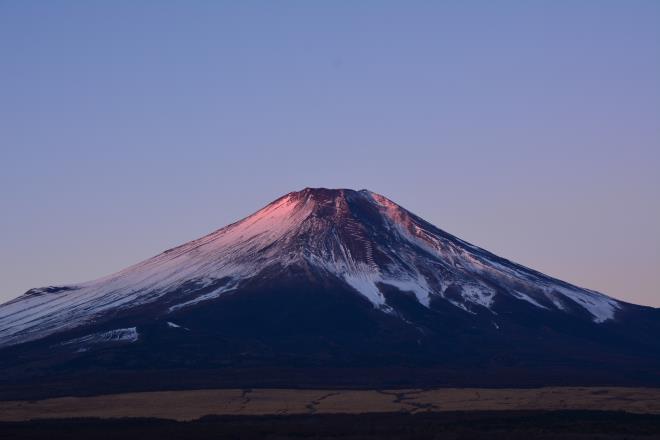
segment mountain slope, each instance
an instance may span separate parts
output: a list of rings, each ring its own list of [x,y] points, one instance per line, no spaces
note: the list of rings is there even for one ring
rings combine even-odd
[[[29,363],[38,374],[48,376],[55,370],[93,372],[97,368],[127,371],[156,370],[297,367],[319,371],[323,368],[430,368],[435,382],[465,368],[492,372],[536,369],[533,380],[561,382],[556,375],[582,380],[590,375],[604,383],[625,383],[620,374],[635,371],[646,383],[658,380],[660,319],[656,309],[632,305],[586,289],[582,289],[503,259],[442,231],[384,197],[368,191],[308,189],[283,196],[247,218],[102,279],[75,285],[33,289],[0,307],[0,351],[21,357],[22,361],[0,360],[0,367],[15,375]]]

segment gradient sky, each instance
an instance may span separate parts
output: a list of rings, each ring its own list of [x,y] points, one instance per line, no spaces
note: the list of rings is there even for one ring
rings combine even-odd
[[[0,1],[0,302],[15,297],[31,287],[84,281],[105,275],[241,218],[286,192],[309,186],[364,188],[381,193],[449,232],[496,253],[553,276],[636,303],[660,306],[660,1],[337,1],[315,2],[68,1]]]

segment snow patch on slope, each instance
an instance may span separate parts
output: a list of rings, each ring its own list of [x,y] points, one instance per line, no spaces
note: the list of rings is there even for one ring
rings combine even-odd
[[[188,331],[190,330],[187,328],[170,321],[167,321],[166,323],[169,328],[182,329]]]
[[[85,351],[92,346],[102,344],[122,342],[132,343],[137,341],[140,338],[136,327],[131,327],[129,328],[124,328],[116,329],[104,332],[95,333],[78,338],[72,339],[61,343],[61,345],[66,346],[72,345],[78,347],[78,351]]]
[[[364,296],[377,307],[382,307],[385,303],[385,298],[378,288],[376,284],[379,280],[379,277],[375,274],[370,274],[366,272],[358,273],[349,273],[343,273],[343,279],[353,288]]]
[[[431,291],[425,279],[421,277],[414,279],[401,279],[385,278],[381,280],[381,283],[391,285],[404,292],[412,292],[421,304],[428,308],[430,305],[431,295]]]
[[[169,311],[173,312],[177,310],[197,304],[201,302],[217,298],[223,293],[231,291],[236,289],[236,286],[232,284],[232,285],[223,286],[209,293],[204,294],[197,297],[191,300],[169,307]]]
[[[539,303],[531,297],[525,293],[514,290],[510,291],[510,292],[515,298],[526,301],[540,308],[546,309],[548,308]]]
[[[578,291],[561,286],[552,286],[552,289],[571,299],[587,310],[593,317],[594,322],[601,323],[614,318],[616,311],[620,309],[620,303],[599,293],[587,290]]]

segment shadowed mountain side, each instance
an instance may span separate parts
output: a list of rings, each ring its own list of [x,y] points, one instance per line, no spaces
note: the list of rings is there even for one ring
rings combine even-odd
[[[35,289],[0,307],[0,394],[7,396],[110,392],[133,390],[223,387],[348,387],[614,385],[660,386],[660,310],[629,304],[549,277],[496,256],[444,232],[378,194],[367,191],[308,189],[284,196],[245,219],[100,280],[76,285]]]

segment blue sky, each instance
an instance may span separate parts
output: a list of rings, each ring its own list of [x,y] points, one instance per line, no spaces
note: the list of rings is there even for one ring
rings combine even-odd
[[[660,307],[660,2],[635,1],[301,2],[0,1],[0,302],[16,296],[31,287],[84,281],[102,276],[243,217],[282,194],[309,186],[366,188],[385,195],[451,233],[537,270],[633,302]]]

